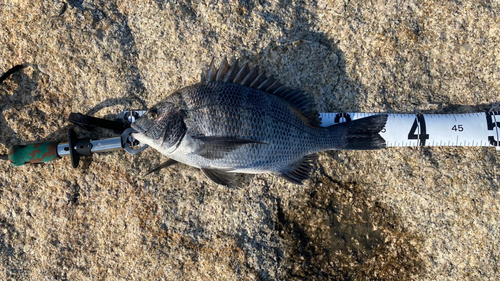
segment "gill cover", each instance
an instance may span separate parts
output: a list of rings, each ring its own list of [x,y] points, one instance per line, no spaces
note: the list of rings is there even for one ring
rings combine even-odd
[[[169,148],[175,145],[179,145],[180,142],[186,134],[187,128],[184,122],[186,115],[184,111],[175,107],[173,104],[169,103],[160,109],[153,108],[149,110],[140,118],[132,124],[132,128],[136,129],[140,133],[144,135],[162,147]]]

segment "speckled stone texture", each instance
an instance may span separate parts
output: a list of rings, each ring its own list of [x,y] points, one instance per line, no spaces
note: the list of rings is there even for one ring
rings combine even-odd
[[[6,161],[0,163],[0,280],[325,280],[329,279],[472,280],[500,280],[500,186],[499,152],[485,148],[394,148],[378,151],[321,153],[313,177],[302,186],[291,185],[274,175],[240,176],[241,188],[229,189],[212,184],[198,170],[181,164],[146,177],[143,173],[166,159],[151,149],[135,156],[122,152],[102,154],[84,160],[78,169],[72,169],[68,158],[45,164],[13,167]],[[0,84],[0,154],[6,154],[10,145],[60,139],[65,141],[69,112],[79,112],[112,120],[118,112],[153,105],[177,89],[196,82],[212,57],[234,56],[258,66],[287,85],[303,89],[315,97],[320,111],[376,111],[398,113],[458,113],[500,109],[500,9],[498,1],[226,1],[128,1],[36,0],[32,1],[0,1],[0,74],[21,63],[28,66]],[[112,132],[78,130],[79,137],[111,137]]]

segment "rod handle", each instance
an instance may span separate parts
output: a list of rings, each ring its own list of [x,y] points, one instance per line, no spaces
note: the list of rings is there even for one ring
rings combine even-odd
[[[19,166],[23,165],[27,163],[38,163],[49,162],[60,158],[57,153],[57,147],[59,142],[51,142],[47,142],[25,145],[17,145],[10,147],[8,155],[10,161],[13,166]]]

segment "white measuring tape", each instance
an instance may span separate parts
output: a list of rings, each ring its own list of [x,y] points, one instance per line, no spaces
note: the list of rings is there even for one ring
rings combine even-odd
[[[431,146],[485,146],[496,147],[497,151],[500,151],[500,111],[498,112],[460,114],[388,114],[388,119],[385,127],[380,134],[386,141],[387,147]],[[381,113],[319,113],[322,120],[322,126],[326,127],[336,124],[369,116]]]
[[[385,127],[380,134],[386,141],[387,147],[437,146],[484,146],[495,147],[500,152],[500,111],[495,112],[458,114],[388,114],[388,119]],[[336,124],[366,117],[373,115],[377,115],[382,113],[320,113],[323,128]],[[146,112],[144,111],[126,111],[122,113],[123,117],[132,123],[138,118]]]

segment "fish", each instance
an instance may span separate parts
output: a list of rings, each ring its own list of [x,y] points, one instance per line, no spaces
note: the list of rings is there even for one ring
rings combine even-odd
[[[211,180],[217,184],[230,187],[234,185],[236,173],[256,174],[265,173],[276,174],[294,184],[302,184],[309,176],[314,167],[318,152],[329,150],[369,150],[385,148],[386,143],[379,133],[385,126],[388,114],[380,114],[321,128],[321,121],[313,98],[301,90],[285,86],[279,80],[260,71],[258,66],[250,68],[247,62],[240,66],[239,60],[232,59],[232,66],[225,57],[217,68],[213,58],[208,69],[203,72],[201,82],[179,89],[149,109],[130,126],[137,132],[131,134],[136,140],[153,148],[170,159],[152,170],[148,174],[178,163],[183,163],[200,169]]]

